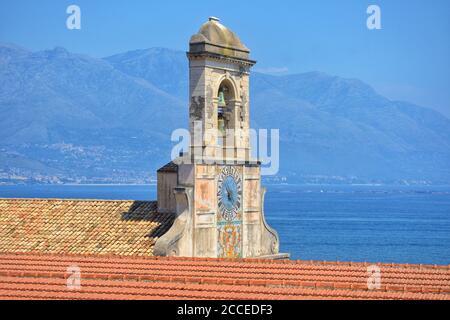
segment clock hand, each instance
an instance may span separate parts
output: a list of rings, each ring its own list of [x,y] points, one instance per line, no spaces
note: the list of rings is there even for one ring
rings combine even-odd
[[[226,190],[229,194],[231,191],[231,189],[227,183],[225,186],[226,188]]]
[[[226,182],[223,184],[225,184],[225,188],[227,192],[230,192],[230,188],[228,184],[228,181],[224,181]]]

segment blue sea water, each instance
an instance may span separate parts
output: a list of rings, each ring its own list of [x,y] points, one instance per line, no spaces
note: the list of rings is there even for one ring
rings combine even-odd
[[[392,186],[342,186],[268,185],[265,206],[266,219],[279,233],[282,252],[289,252],[294,259],[356,261],[443,264],[450,264],[450,186],[428,186],[424,187]],[[156,200],[156,186],[146,185],[20,185],[18,186],[0,186],[0,198],[46,198],[109,199]]]

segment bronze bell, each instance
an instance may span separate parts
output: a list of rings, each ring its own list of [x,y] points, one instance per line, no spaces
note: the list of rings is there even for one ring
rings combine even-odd
[[[219,114],[218,121],[218,130],[221,135],[224,136],[226,132],[225,124],[225,120],[223,116],[223,114]]]
[[[222,91],[219,92],[218,102],[218,106],[221,107],[226,107],[225,97],[224,96],[224,92]]]

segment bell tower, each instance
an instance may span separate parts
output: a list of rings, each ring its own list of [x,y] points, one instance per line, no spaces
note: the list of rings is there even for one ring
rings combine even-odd
[[[154,255],[238,258],[267,256],[278,257],[279,240],[276,231],[269,227],[265,219],[263,208],[265,189],[261,185],[260,162],[250,158],[249,76],[250,69],[256,62],[249,58],[250,51],[233,32],[221,24],[218,18],[210,17],[197,33],[191,37],[187,54],[189,61],[189,121],[190,143],[189,151],[158,170],[158,211],[162,213],[175,214],[175,220],[172,228],[155,243]]]
[[[189,126],[191,135],[191,153],[197,160],[200,156],[209,160],[229,160],[244,161],[249,160],[250,145],[249,140],[249,70],[256,62],[249,58],[249,49],[245,47],[234,33],[220,23],[218,18],[210,17],[208,22],[202,25],[198,33],[192,36],[189,45],[190,49],[188,53],[189,64],[190,90]]]

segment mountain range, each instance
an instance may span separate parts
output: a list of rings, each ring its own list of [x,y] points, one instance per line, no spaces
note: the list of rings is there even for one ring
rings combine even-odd
[[[0,44],[0,182],[7,183],[25,182],[55,183],[68,182],[81,183],[104,182],[139,183],[154,180],[156,169],[170,160],[170,151],[174,143],[169,140],[174,129],[188,126],[188,63],[184,52],[161,48],[130,51],[101,59],[70,52],[60,47],[49,50],[33,52],[12,44]],[[450,120],[432,109],[385,98],[364,82],[316,72],[278,76],[252,72],[251,77],[251,125],[255,128],[280,128],[280,170],[277,176],[265,178],[271,181],[337,183],[450,183]]]

